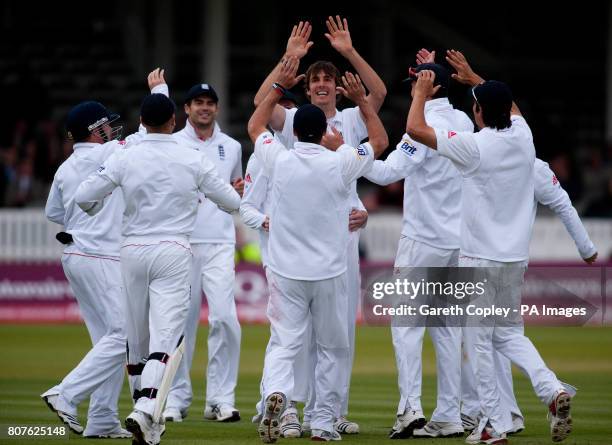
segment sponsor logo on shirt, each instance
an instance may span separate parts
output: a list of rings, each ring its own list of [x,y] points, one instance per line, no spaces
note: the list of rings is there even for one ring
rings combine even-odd
[[[126,145],[126,141],[124,140],[120,140],[119,139],[118,144],[124,146],[122,145]]]
[[[225,160],[225,155],[224,146],[220,144],[219,146],[218,144],[218,151],[220,160]]]
[[[552,179],[552,184],[555,186],[559,184],[559,182],[556,176],[556,175],[553,174]]]
[[[263,143],[265,144],[269,144],[272,143],[272,139],[268,138],[266,138]]]
[[[252,183],[252,179],[250,173],[247,173],[246,177],[245,178],[245,182],[248,183]]]
[[[359,145],[356,150],[358,155],[362,157],[363,157],[367,156],[369,152],[366,146],[362,144],[363,145]]]
[[[407,155],[412,156],[416,153],[417,149],[416,147],[410,144],[410,141],[404,140],[403,140],[401,146],[400,144],[400,149],[406,153]]]
[[[97,171],[98,173],[102,173],[105,169],[105,167],[103,164],[102,167],[101,165]]]
[[[456,135],[457,133],[453,131],[448,131],[448,139],[450,139]]]

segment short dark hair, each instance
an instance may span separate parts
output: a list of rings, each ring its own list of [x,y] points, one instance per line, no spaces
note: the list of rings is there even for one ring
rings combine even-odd
[[[319,72],[322,71],[326,74],[334,78],[336,85],[340,85],[341,74],[337,67],[331,62],[327,61],[318,61],[311,64],[308,68],[305,74],[305,78],[304,87],[306,91],[308,91],[310,82],[312,77]]]
[[[505,111],[493,110],[488,110],[483,107],[481,107],[479,103],[475,101],[476,107],[476,111],[478,112],[482,111],[482,116],[484,124],[488,127],[493,128],[500,130],[511,127],[511,115],[510,110]]]
[[[500,130],[511,127],[511,111],[513,100],[511,90],[505,83],[493,80],[488,80],[472,88],[472,95],[476,105],[476,112],[482,112],[483,123],[488,127]]]

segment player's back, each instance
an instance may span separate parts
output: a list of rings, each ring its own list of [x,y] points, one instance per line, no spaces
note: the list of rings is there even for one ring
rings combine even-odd
[[[533,203],[534,191],[534,173],[535,149],[530,128],[521,116],[512,116],[512,127],[502,130],[486,128],[473,135],[479,148],[480,160],[477,169],[473,172],[464,175],[463,190],[464,205],[462,216],[462,237],[468,236],[465,254],[505,262],[526,260],[528,256],[528,246],[535,215]]]
[[[297,142],[293,150],[281,153],[275,161],[270,209],[269,267],[276,273],[296,280],[321,280],[338,276],[346,270],[346,244],[348,240],[348,226],[350,185],[343,183],[341,171],[341,161],[339,153],[332,152],[319,145]]]
[[[72,235],[73,243],[66,248],[66,252],[75,251],[95,255],[104,255],[115,256],[119,255],[120,235],[119,217],[123,211],[123,198],[120,190],[115,191],[107,198],[105,207],[95,217],[90,217],[78,207],[74,199],[77,188],[89,175],[95,172],[114,151],[123,147],[119,141],[112,141],[105,144],[87,143],[77,143],[73,146],[74,151],[66,161],[57,169],[46,209],[47,216],[52,219],[53,207],[63,207],[63,220],[64,230]]]
[[[194,150],[179,145],[171,135],[161,134],[149,134],[144,138],[142,143],[122,153],[120,158],[115,160],[115,167],[120,169],[121,186],[125,201],[123,228],[123,236],[162,235],[174,235],[186,237],[190,236],[194,226],[198,201],[198,185],[206,171],[215,168],[201,154]]]

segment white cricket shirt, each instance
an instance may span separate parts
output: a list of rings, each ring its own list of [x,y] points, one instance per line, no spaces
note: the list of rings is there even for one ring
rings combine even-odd
[[[272,182],[272,191],[270,199],[270,235],[268,247],[268,266],[273,272],[290,279],[310,281],[324,280],[338,276],[345,272],[347,267],[348,219],[351,207],[350,202],[351,183],[370,169],[373,158],[373,150],[368,142],[355,148],[343,145],[335,153],[317,144],[296,142],[292,151],[273,139],[272,133],[264,132],[256,139],[255,152]]]
[[[240,213],[242,220],[247,227],[258,231],[260,248],[263,266],[268,265],[268,243],[269,233],[261,228],[269,211],[269,198],[272,184],[265,172],[261,163],[254,153],[249,159],[246,169],[244,181],[245,183],[244,191],[240,208]]]
[[[181,145],[201,152],[216,167],[218,175],[221,179],[229,184],[234,180],[242,177],[242,153],[240,143],[222,132],[219,126],[215,122],[212,136],[205,140],[200,140],[191,123],[187,119],[185,128],[173,135]],[[191,243],[235,243],[235,229],[233,219],[231,215],[219,209],[217,205],[203,195],[200,195],[196,224],[191,239]]]
[[[461,198],[461,175],[449,160],[426,146],[414,141],[406,133],[385,161],[374,161],[371,171],[364,176],[369,180],[380,185],[386,185],[404,179],[403,224],[402,235],[414,240],[442,249],[458,249],[460,244]],[[425,104],[425,119],[429,126],[436,128],[452,128],[468,132],[473,131],[473,123],[465,113],[452,107],[447,98],[428,100]]]
[[[477,133],[459,132],[454,129],[436,129],[438,154],[449,158],[462,173],[461,250],[462,255],[502,262],[526,261],[529,257],[529,242],[535,217],[534,194],[534,173],[535,151],[531,130],[522,116],[511,116],[512,127],[502,130],[484,128]]]
[[[358,147],[362,141],[368,137],[367,129],[360,112],[359,107],[352,107],[339,111],[338,109],[333,117],[327,119],[328,127],[328,132],[333,127],[342,134],[345,144],[351,147]],[[276,132],[275,135],[284,146],[291,149],[297,141],[293,131],[293,126],[294,118],[297,108],[285,109],[285,120],[283,128],[281,132]],[[366,210],[358,196],[355,182],[351,186],[351,207],[362,210]]]
[[[239,209],[240,198],[233,188],[219,177],[213,164],[202,154],[192,149],[181,146],[173,135],[157,134],[146,134],[139,145],[112,154],[100,169],[79,186],[75,198],[78,205],[89,213],[95,212],[107,194],[111,192],[117,187],[122,187],[125,203],[125,209],[123,217],[122,233],[126,238],[122,244],[165,241],[170,240],[187,241],[193,231],[196,218],[199,193],[205,193],[207,197],[230,211]]]
[[[79,208],[75,201],[75,194],[78,187],[90,174],[95,173],[105,160],[115,152],[136,144],[142,140],[144,133],[136,133],[129,136],[123,141],[110,141],[104,144],[88,143],[74,143],[73,152],[68,159],[61,164],[55,175],[50,190],[45,209],[46,216],[51,221],[64,226],[64,230],[72,235],[73,243],[66,246],[64,253],[80,253],[97,256],[119,257],[119,251],[121,243],[121,231],[120,222],[124,207],[124,202],[121,190],[114,191],[106,200],[106,204],[100,212],[92,218]]]

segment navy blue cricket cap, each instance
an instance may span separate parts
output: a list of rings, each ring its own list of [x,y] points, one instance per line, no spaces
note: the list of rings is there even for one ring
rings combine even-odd
[[[318,107],[312,104],[304,104],[298,108],[295,114],[293,124],[293,128],[298,136],[298,139],[312,139],[323,135],[327,128],[327,120],[323,111]]]
[[[68,137],[76,141],[87,138],[95,129],[115,121],[119,119],[119,115],[115,113],[111,113],[107,108],[100,103],[95,101],[88,101],[80,103],[71,109],[68,114],[66,120],[66,129],[68,133]]]
[[[165,95],[156,93],[157,94],[151,94],[145,97],[142,103],[140,115],[143,124],[154,127],[158,127],[166,123],[176,111],[176,107],[173,101]]]
[[[216,92],[213,87],[206,83],[200,83],[202,84],[197,84],[190,88],[186,95],[184,103],[186,104],[197,97],[202,96],[207,96],[211,98],[214,102],[218,102],[218,96]]]
[[[492,80],[488,80],[472,88],[472,96],[478,104],[490,114],[492,115],[506,113],[511,110],[513,100],[512,93],[508,85],[503,82]]]
[[[433,71],[435,73],[434,86],[438,86],[439,85],[443,88],[448,88],[450,77],[449,71],[443,66],[439,64],[433,63],[426,63],[413,67],[409,68],[409,74],[408,78],[404,79],[403,82],[417,81],[417,75],[420,71],[427,70]]]

